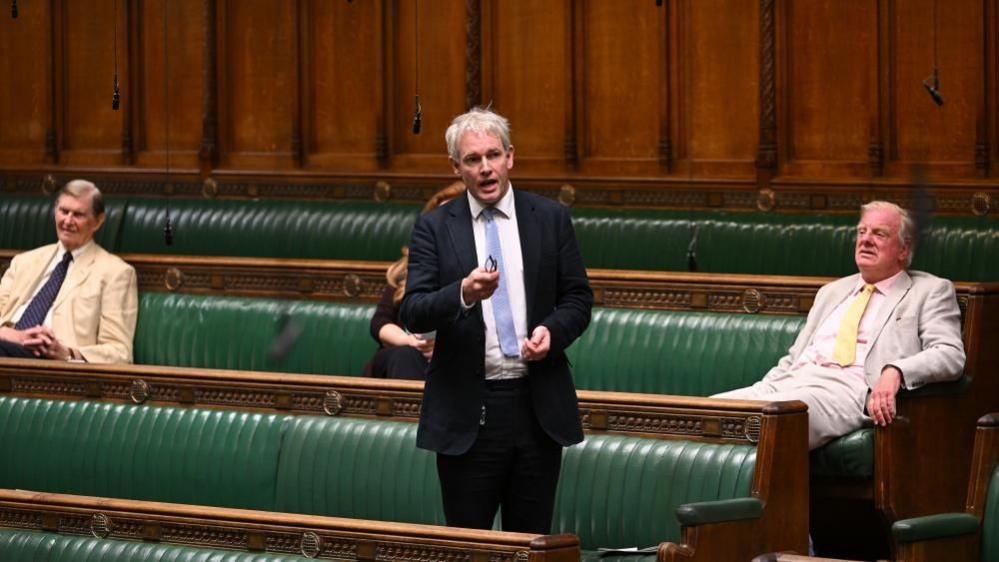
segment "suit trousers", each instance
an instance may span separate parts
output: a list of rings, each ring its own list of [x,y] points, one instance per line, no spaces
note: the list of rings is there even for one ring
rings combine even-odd
[[[22,345],[6,340],[0,340],[0,357],[29,358],[35,358],[35,355]]]
[[[442,492],[445,517],[449,526],[490,529],[497,511],[501,507],[503,531],[546,534],[550,532],[557,484],[561,463],[562,448],[541,427],[534,412],[530,391],[526,378],[486,382],[487,392],[477,440],[468,451],[460,455],[437,454],[437,466]]]
[[[864,412],[868,388],[866,382],[837,368],[806,365],[800,369],[769,376],[751,386],[714,395],[714,397],[740,399],[775,401],[800,400],[808,405],[809,449],[815,449],[838,437],[859,429],[870,421]]]

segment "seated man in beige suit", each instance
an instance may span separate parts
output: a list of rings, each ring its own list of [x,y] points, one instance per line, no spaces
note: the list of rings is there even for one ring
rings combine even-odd
[[[15,256],[0,282],[0,357],[34,357],[58,360],[76,360],[99,363],[131,363],[137,312],[137,284],[135,270],[122,260],[106,251],[93,241],[94,235],[106,219],[102,195],[93,183],[75,179],[64,186],[55,202],[54,213],[58,242]]]
[[[875,201],[863,206],[857,230],[855,261],[860,273],[827,284],[818,291],[805,326],[786,356],[755,385],[721,394],[717,397],[762,400],[801,400],[809,406],[809,447],[813,449],[863,426],[868,419],[864,407],[876,425],[889,425],[895,417],[895,396],[900,388],[914,389],[925,384],[956,379],[963,373],[965,357],[960,328],[960,314],[953,283],[923,272],[906,270],[913,256],[913,221],[907,212],[891,202]]]

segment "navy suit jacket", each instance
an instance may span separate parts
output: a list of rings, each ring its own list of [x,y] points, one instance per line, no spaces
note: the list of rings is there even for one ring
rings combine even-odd
[[[445,454],[463,454],[476,440],[485,392],[485,327],[480,303],[465,311],[461,305],[461,280],[478,265],[468,196],[461,196],[419,218],[412,231],[406,291],[399,314],[404,325],[414,334],[437,330],[434,353],[427,374],[416,445]],[[593,298],[568,211],[561,205],[532,193],[513,191],[523,258],[528,335],[539,325],[545,325],[551,333],[551,348],[544,360],[528,362],[528,378],[536,415],[542,427],[555,441],[564,446],[580,442],[583,438],[575,390],[565,350],[589,325]]]

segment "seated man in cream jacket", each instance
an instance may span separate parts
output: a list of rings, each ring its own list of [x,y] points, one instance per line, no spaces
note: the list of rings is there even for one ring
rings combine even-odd
[[[57,242],[15,256],[0,281],[0,357],[32,357],[66,361],[73,360],[100,363],[131,363],[137,312],[137,282],[134,268],[102,248],[92,238],[103,223],[105,216],[102,194],[92,182],[74,179],[65,185],[59,193],[54,208]]]

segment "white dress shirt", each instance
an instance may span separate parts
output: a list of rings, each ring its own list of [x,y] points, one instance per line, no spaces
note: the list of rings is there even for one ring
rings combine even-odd
[[[57,265],[62,261],[63,257],[67,251],[60,241],[59,243],[57,252],[44,271],[31,295],[31,297],[18,306],[10,320],[12,324],[16,324],[21,318],[33,299],[49,279]],[[79,258],[93,242],[92,240],[72,252],[73,259],[68,266],[66,274],[67,278],[71,269]],[[52,307],[50,307],[43,322],[44,327],[52,328]]]
[[[523,261],[512,184],[506,193],[493,207],[496,211],[493,216],[497,226],[503,257],[502,271],[507,273],[505,281],[519,347],[527,336],[527,318]],[[508,358],[503,355],[498,338],[491,299],[481,301],[485,332],[485,378],[494,380],[518,378],[527,375],[527,363],[522,357]],[[468,192],[467,197],[470,207],[478,265],[483,268],[487,259],[486,222],[483,211],[485,207]]]

